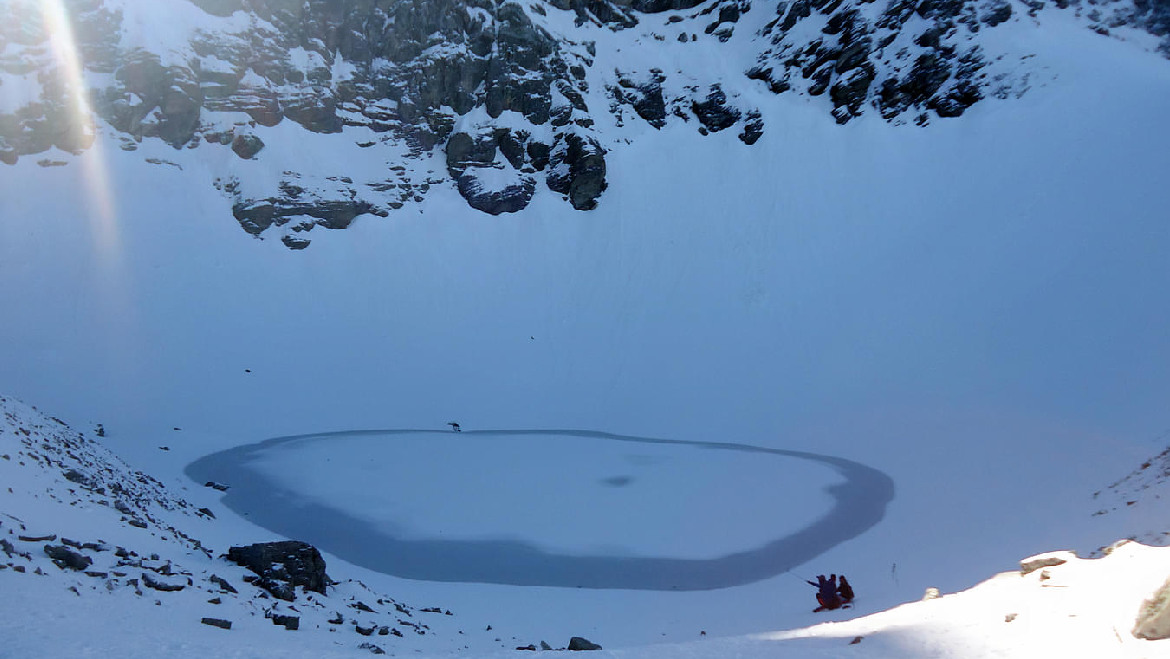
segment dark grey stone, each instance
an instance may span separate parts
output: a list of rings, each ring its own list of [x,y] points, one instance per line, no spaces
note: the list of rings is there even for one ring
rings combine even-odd
[[[570,640],[568,645],[568,649],[574,651],[586,651],[599,650],[604,649],[600,645],[593,643],[582,637],[573,636]]]
[[[232,622],[227,620],[208,617],[201,618],[201,623],[207,625],[216,627],[227,630],[230,630],[232,626]]]
[[[45,545],[43,549],[45,554],[61,569],[71,569],[77,571],[84,571],[94,563],[91,558],[60,545]]]

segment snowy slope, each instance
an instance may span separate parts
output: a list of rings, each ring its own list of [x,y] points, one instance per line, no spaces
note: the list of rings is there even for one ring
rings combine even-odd
[[[479,629],[437,607],[413,608],[377,593],[358,580],[339,579],[321,596],[302,589],[293,603],[275,600],[247,580],[247,571],[216,556],[180,529],[197,529],[218,540],[225,532],[208,509],[189,515],[191,506],[142,473],[129,469],[94,439],[11,399],[1,398],[0,445],[4,482],[13,484],[0,499],[0,579],[9,605],[0,619],[0,657],[61,657],[94,654],[128,657],[200,657],[338,657],[413,650],[421,656],[507,656],[537,641],[506,634],[489,626]],[[1085,560],[1063,551],[1022,560],[1020,572],[1000,574],[970,590],[846,621],[738,637],[712,638],[703,630],[690,642],[602,650],[598,656],[652,659],[659,657],[766,657],[789,652],[808,657],[909,657],[1145,657],[1168,656],[1170,639],[1149,641],[1130,634],[1139,611],[1170,572],[1170,550],[1126,542],[1110,548],[1105,559]],[[298,628],[289,631],[271,622],[277,616],[295,616]],[[73,552],[62,560],[86,561],[85,565],[54,564],[55,551]],[[209,618],[232,623],[228,630],[202,623]]]

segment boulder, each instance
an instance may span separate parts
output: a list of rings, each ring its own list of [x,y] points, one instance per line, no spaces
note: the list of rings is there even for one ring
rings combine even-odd
[[[1135,637],[1150,640],[1158,640],[1170,638],[1170,578],[1167,579],[1158,590],[1148,599],[1143,602],[1139,610],[1132,633]]]
[[[325,572],[326,564],[319,551],[311,545],[298,541],[282,541],[278,542],[261,543],[245,546],[231,547],[226,555],[228,559],[251,570],[262,578],[256,582],[271,592],[271,588],[283,581],[290,587],[301,586],[307,591],[324,594],[329,580]]]
[[[210,582],[218,586],[223,592],[238,593],[238,592],[227,580],[216,575],[212,574],[209,578]]]
[[[87,568],[92,565],[93,561],[88,557],[59,545],[45,545],[43,549],[45,554],[61,569],[71,569],[77,571],[83,571]]]
[[[1024,559],[1020,561],[1020,568],[1021,576],[1024,576],[1042,568],[1062,565],[1075,557],[1074,552],[1064,551],[1057,551],[1040,554]]]
[[[232,626],[232,622],[227,620],[208,617],[201,618],[201,623],[207,625],[216,627],[227,630],[230,630]]]
[[[241,158],[246,160],[254,158],[265,146],[264,142],[257,136],[248,134],[249,135],[236,135],[232,141],[231,146],[232,151]]]
[[[573,636],[570,640],[567,648],[572,651],[586,651],[599,650],[604,649],[600,645],[593,643],[582,637]]]
[[[175,592],[183,590],[186,584],[177,580],[168,580],[160,578],[148,572],[143,572],[141,576],[143,584],[148,587],[163,592]]]

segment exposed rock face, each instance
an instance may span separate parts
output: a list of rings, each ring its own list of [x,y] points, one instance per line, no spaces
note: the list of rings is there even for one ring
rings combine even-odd
[[[741,115],[737,109],[727,104],[727,97],[720,84],[713,84],[703,101],[692,101],[692,109],[702,125],[712,132],[721,131],[735,124],[739,119]]]
[[[282,541],[229,548],[227,558],[249,569],[261,578],[255,583],[271,592],[280,599],[290,599],[286,588],[276,588],[282,583],[288,587],[302,586],[305,590],[324,594],[329,581],[325,571],[325,563],[318,550],[309,544],[297,541]]]
[[[551,162],[552,170],[548,177],[548,185],[550,189],[568,196],[573,208],[580,210],[588,210],[596,207],[597,199],[607,186],[605,179],[606,167],[604,157],[605,151],[596,140],[571,133],[552,155]]]
[[[977,101],[1021,95],[1030,84],[979,45],[981,32],[1032,18],[1044,4],[1039,0],[1014,4],[1004,0],[783,0],[754,7],[748,0],[540,0],[186,0],[209,14],[162,52],[149,52],[125,37],[122,11],[99,0],[64,0],[84,66],[103,87],[75,90],[65,68],[56,61],[37,0],[9,0],[0,7],[0,65],[5,97],[28,100],[0,105],[0,163],[15,164],[21,157],[56,149],[75,154],[90,148],[104,121],[129,152],[146,140],[160,140],[177,150],[229,148],[243,160],[218,183],[237,222],[251,236],[277,235],[290,249],[304,249],[314,228],[344,229],[360,216],[389,217],[405,205],[419,203],[437,183],[456,188],[471,207],[493,214],[521,211],[546,185],[580,211],[595,208],[606,187],[606,151],[623,142],[607,132],[639,121],[656,128],[695,119],[704,134],[733,130],[746,145],[754,144],[765,129],[765,113],[742,102],[747,86],[813,97],[842,124],[870,111],[894,123],[958,117]],[[339,146],[378,155],[339,158],[345,171],[324,172],[291,159],[280,176],[259,169],[288,154],[268,155],[265,129],[291,120],[308,132],[333,135]],[[1054,0],[1100,33],[1130,25],[1170,39],[1170,5],[1161,0]],[[658,42],[739,58],[747,46],[759,55],[743,64],[745,77],[712,79],[710,72],[680,71]],[[646,69],[605,71],[596,66],[595,26],[631,34]],[[758,34],[743,34],[745,19],[753,10],[776,14]],[[446,172],[435,172],[431,158],[445,160]],[[573,21],[555,20],[555,12],[565,12]]]

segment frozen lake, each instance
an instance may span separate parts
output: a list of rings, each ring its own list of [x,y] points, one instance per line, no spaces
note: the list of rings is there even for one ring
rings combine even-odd
[[[882,519],[895,491],[892,479],[876,469],[838,457],[726,442],[684,441],[576,430],[493,430],[454,432],[419,430],[368,430],[279,437],[206,456],[187,466],[186,474],[199,483],[212,480],[230,485],[224,504],[273,532],[309,542],[352,563],[399,577],[423,580],[543,586],[661,590],[701,590],[745,584],[778,575],[867,530]]]

